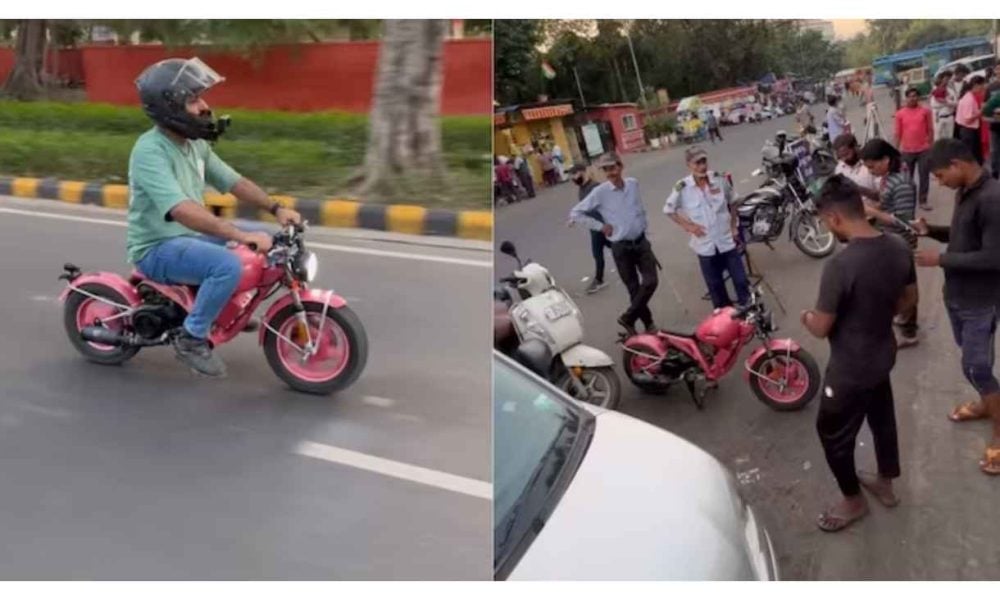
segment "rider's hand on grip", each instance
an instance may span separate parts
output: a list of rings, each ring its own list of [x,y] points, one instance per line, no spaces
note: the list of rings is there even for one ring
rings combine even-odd
[[[268,252],[271,248],[273,243],[272,238],[269,234],[262,232],[249,232],[244,234],[243,238],[241,242],[248,246],[252,250],[263,253]]]

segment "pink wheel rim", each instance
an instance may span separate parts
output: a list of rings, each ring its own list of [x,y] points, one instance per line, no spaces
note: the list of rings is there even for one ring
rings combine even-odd
[[[124,319],[120,318],[104,324],[104,320],[120,314],[123,310],[104,302],[87,297],[79,306],[76,315],[76,326],[79,333],[84,327],[98,326],[96,321],[101,320],[101,326],[118,333],[122,332],[124,328]],[[101,352],[112,352],[117,347],[86,341],[88,345]]]
[[[805,394],[809,386],[809,375],[805,365],[794,357],[776,356],[762,363],[757,370],[772,380],[785,382],[784,387],[758,376],[757,380],[762,392],[777,403],[793,403],[799,401]]]
[[[631,373],[636,374],[646,372],[649,367],[653,365],[656,361],[648,357],[636,354],[631,354],[629,362],[629,365]]]
[[[325,382],[337,377],[346,369],[350,356],[350,346],[346,332],[339,323],[328,315],[324,317],[310,311],[307,315],[309,338],[313,340],[317,350],[302,363],[302,352],[283,338],[291,339],[300,347],[304,347],[307,343],[304,335],[299,336],[295,335],[299,321],[296,315],[292,315],[276,328],[281,333],[277,340],[277,353],[284,368],[295,377],[308,382]],[[319,336],[322,323],[322,337]]]

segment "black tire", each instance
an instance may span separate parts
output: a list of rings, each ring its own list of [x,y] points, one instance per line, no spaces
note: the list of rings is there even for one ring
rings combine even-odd
[[[622,367],[624,372],[632,384],[644,392],[652,394],[662,394],[666,393],[671,384],[665,384],[636,381],[633,377],[633,373],[630,367],[630,360],[632,353],[625,349],[623,350]],[[645,354],[656,355],[658,351],[655,349],[645,344],[635,344],[629,347]]]
[[[606,399],[602,402],[593,402],[587,399],[578,398],[572,384],[571,378],[569,373],[564,374],[557,384],[560,389],[573,398],[610,410],[616,410],[621,400],[621,383],[612,365],[607,367],[585,368],[580,376],[584,383],[588,384],[588,378],[599,377],[603,378],[607,385],[608,391]]]
[[[793,242],[799,250],[808,256],[817,259],[826,257],[833,253],[836,247],[836,238],[819,219],[815,213],[809,212],[799,212],[793,218],[789,225]],[[807,226],[806,221],[807,218],[812,220],[812,226],[818,231],[826,232],[819,235],[829,236],[829,241],[819,250],[811,248],[802,241],[799,232],[800,228]]]
[[[800,410],[815,398],[819,391],[821,384],[821,377],[819,368],[814,358],[806,350],[800,349],[790,353],[789,358],[793,361],[797,361],[804,366],[809,377],[809,383],[805,392],[799,400],[792,402],[779,402],[771,398],[762,388],[759,377],[750,372],[749,383],[752,391],[759,400],[774,410],[783,412]],[[751,370],[760,373],[762,366],[769,358],[765,352],[751,366]],[[783,358],[786,353],[780,352],[776,358]]]
[[[139,351],[140,347],[117,347],[107,351],[99,350],[83,339],[77,327],[76,316],[80,306],[90,298],[78,292],[71,291],[64,305],[64,326],[68,337],[74,348],[88,360],[97,364],[110,365],[120,365],[135,356]],[[80,289],[122,305],[128,305],[128,300],[112,288],[101,284],[93,283],[89,283],[78,286]]]
[[[366,366],[368,354],[368,341],[364,327],[357,315],[348,307],[338,308],[327,307],[327,315],[335,321],[346,333],[350,350],[348,363],[340,374],[326,381],[316,382],[305,381],[297,377],[285,368],[278,354],[278,336],[270,329],[265,330],[264,351],[269,365],[275,374],[294,390],[317,395],[328,395],[346,388],[360,376]],[[275,330],[296,312],[293,305],[289,305],[274,315],[268,325]],[[312,301],[303,302],[306,312],[322,316],[324,304]]]

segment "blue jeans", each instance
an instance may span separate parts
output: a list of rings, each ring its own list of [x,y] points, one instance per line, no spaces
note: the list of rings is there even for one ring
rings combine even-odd
[[[698,256],[703,276],[714,308],[721,308],[732,304],[727,291],[724,275],[727,271],[735,287],[739,305],[745,305],[750,301],[749,283],[742,259],[742,249],[736,248],[727,252],[717,252],[712,256]]]
[[[186,285],[199,286],[193,307],[184,322],[184,328],[191,335],[200,339],[207,339],[213,323],[235,291],[242,274],[242,265],[237,255],[226,248],[224,239],[205,235],[192,235],[173,238],[162,242],[152,248],[136,263],[136,267],[154,282],[169,285]],[[244,231],[260,231],[269,232],[270,227],[261,224],[240,222],[237,226]]]
[[[997,307],[973,309],[961,309],[949,304],[946,304],[955,339],[961,350],[961,362],[963,374],[981,396],[1000,392],[1000,384],[993,374],[994,356],[994,342],[997,325]]]

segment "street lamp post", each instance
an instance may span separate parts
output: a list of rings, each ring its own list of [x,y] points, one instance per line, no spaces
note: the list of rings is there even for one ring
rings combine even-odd
[[[646,107],[647,104],[645,96],[644,87],[642,82],[640,73],[629,30],[627,27],[625,31],[631,56],[636,74],[637,81],[639,88],[640,96],[643,107]]]

